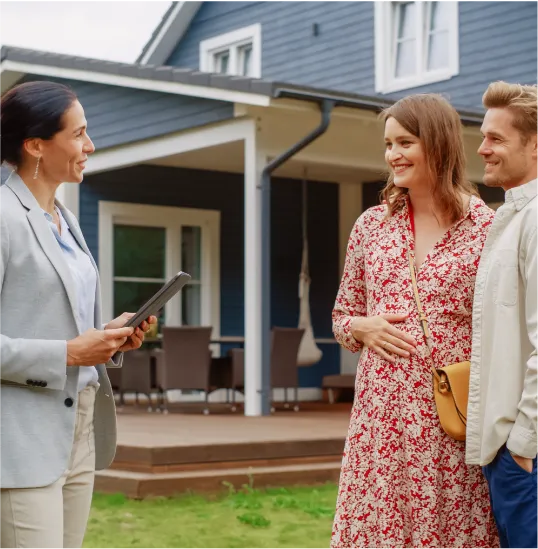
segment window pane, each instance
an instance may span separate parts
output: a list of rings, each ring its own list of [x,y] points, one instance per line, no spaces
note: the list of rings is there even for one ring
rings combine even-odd
[[[183,288],[182,301],[182,325],[199,326],[201,325],[201,286],[198,284],[188,284]]]
[[[251,68],[252,48],[252,44],[247,44],[249,45],[244,46],[239,49],[239,55],[240,65],[239,69],[242,76],[247,76],[251,75]]]
[[[415,39],[398,43],[397,50],[396,69],[395,74],[396,78],[406,77],[415,74],[416,66],[416,52]]]
[[[399,22],[397,38],[399,39],[410,38],[415,38],[415,29],[416,7],[415,2],[411,2],[407,3],[398,3],[399,11]]]
[[[416,74],[416,37],[417,31],[416,26],[417,6],[415,2],[400,2],[394,3],[395,29],[395,34],[393,39],[395,44],[394,77],[399,78],[410,76]]]
[[[229,65],[229,51],[225,51],[215,55],[215,72],[223,74],[227,74]]]
[[[161,228],[123,225],[114,225],[114,276],[130,277],[165,278],[165,229]]]
[[[448,53],[448,33],[449,7],[448,2],[431,2],[429,29],[430,33],[428,37],[428,57],[427,70],[432,70],[441,69],[447,67],[449,62]]]
[[[428,54],[428,63],[427,70],[434,70],[448,67],[448,31],[441,31],[434,34],[430,35],[429,39]]]
[[[432,31],[446,29],[448,28],[449,9],[448,2],[431,2],[431,8],[430,23],[429,30]]]
[[[124,312],[135,312],[164,285],[160,283],[124,282],[115,281],[114,284],[114,318],[120,315]],[[159,325],[164,321],[164,309],[158,313]]]
[[[182,226],[182,255],[181,260],[182,270],[190,274],[193,280],[201,281],[201,227],[193,226]]]

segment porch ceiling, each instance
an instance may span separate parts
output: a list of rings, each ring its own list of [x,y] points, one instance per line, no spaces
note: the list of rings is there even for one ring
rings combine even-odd
[[[308,178],[312,180],[342,182],[350,182],[379,180],[386,173],[383,139],[383,122],[372,112],[336,108],[327,132],[274,172],[276,177],[302,178],[304,169],[308,168]],[[256,145],[267,159],[275,158],[300,140],[319,124],[320,114],[316,108],[299,108],[295,105],[264,108],[249,107],[236,110],[236,121],[249,118],[256,120]],[[244,142],[239,140],[198,149],[154,160],[147,160],[149,164],[175,167],[244,173]],[[464,132],[464,141],[468,164],[468,177],[475,182],[481,181],[483,172],[482,161],[476,153],[481,141],[479,127],[465,127]]]
[[[233,142],[158,159],[145,163],[152,165],[203,170],[220,171],[234,173],[244,173],[244,147],[243,142]],[[298,157],[290,160],[274,172],[275,177],[298,179],[302,178],[306,169],[308,179],[313,181],[334,182],[355,182],[379,180],[383,176],[382,171],[376,171],[346,166],[333,165],[309,159],[302,160]]]
[[[335,169],[364,170],[380,175],[386,171],[384,156],[384,124],[374,112],[337,108],[333,112],[330,125],[326,133],[294,157],[298,161],[331,165]],[[275,157],[297,142],[311,131],[319,124],[321,117],[319,109],[298,107],[296,103],[277,107],[262,108],[252,107],[245,107],[243,113],[256,118],[260,136],[260,143],[270,157]],[[482,180],[483,172],[483,162],[476,152],[481,142],[480,128],[476,126],[467,126],[462,129],[467,162],[467,175],[470,180],[477,182]]]

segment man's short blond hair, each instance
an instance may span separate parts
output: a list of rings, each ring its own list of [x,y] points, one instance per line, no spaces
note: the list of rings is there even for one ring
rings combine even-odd
[[[486,109],[497,108],[508,108],[514,115],[513,125],[520,133],[524,142],[526,142],[530,136],[537,133],[537,85],[529,85],[513,84],[502,81],[497,81],[489,85],[482,99],[483,104]]]

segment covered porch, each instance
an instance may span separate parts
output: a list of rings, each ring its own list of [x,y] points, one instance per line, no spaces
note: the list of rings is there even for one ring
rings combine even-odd
[[[307,180],[310,287],[310,308],[314,337],[312,343],[324,352],[320,362],[301,370],[303,389],[319,389],[322,374],[353,373],[358,358],[341,351],[332,337],[330,316],[342,269],[348,237],[354,221],[364,209],[376,203],[379,187],[384,178],[383,125],[375,113],[389,103],[379,98],[299,86],[262,79],[226,76],[177,67],[115,63],[17,48],[2,48],[2,91],[21,81],[44,79],[65,83],[74,89],[83,105],[97,150],[87,165],[87,177],[82,186],[63,184],[58,195],[79,218],[86,239],[100,266],[105,320],[127,303],[131,309],[141,300],[125,300],[127,295],[138,297],[161,284],[180,269],[197,271],[191,285],[165,308],[165,325],[189,324],[211,326],[214,341],[225,336],[244,337],[245,358],[245,415],[254,416],[268,413],[267,381],[270,326],[297,326],[299,314],[298,286],[303,245],[302,222],[302,179]],[[479,146],[481,113],[462,113],[469,179],[480,182],[483,169],[475,152]],[[320,126],[322,106],[333,106],[325,133],[292,156],[272,173],[271,190],[262,183],[263,170]],[[145,272],[134,272],[132,265],[144,265]]]
[[[212,352],[217,356],[229,347],[221,344],[223,337],[244,337],[245,365],[245,416],[264,415],[263,372],[264,328],[264,263],[262,254],[264,243],[262,173],[267,164],[302,139],[320,124],[320,103],[304,100],[274,99],[269,106],[235,104],[232,119],[94,153],[88,164],[86,182],[80,187],[64,185],[64,201],[79,214],[81,225],[97,257],[102,280],[104,318],[115,315],[115,290],[123,283],[161,283],[179,270],[195,269],[194,287],[173,299],[165,309],[165,325],[195,324],[212,327]],[[274,171],[270,201],[271,263],[271,292],[270,313],[272,326],[297,326],[299,306],[298,286],[303,245],[302,214],[306,203],[311,282],[310,305],[315,343],[323,353],[322,361],[301,371],[303,399],[312,400],[321,397],[321,378],[325,375],[355,372],[358,357],[340,349],[332,336],[330,316],[343,265],[350,229],[363,210],[377,203],[377,194],[384,178],[383,125],[371,108],[335,107],[327,132]],[[114,249],[115,226],[137,226],[144,227],[164,227],[165,270],[162,276],[128,277],[114,272],[117,255]],[[482,166],[474,153],[481,142],[477,126],[466,126],[465,135],[470,180],[481,180]],[[307,181],[307,202],[303,202],[303,180]],[[198,246],[187,258],[189,242]],[[178,235],[187,228],[187,241]]]

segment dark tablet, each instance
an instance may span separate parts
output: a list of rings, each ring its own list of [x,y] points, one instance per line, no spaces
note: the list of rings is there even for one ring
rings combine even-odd
[[[150,316],[156,315],[173,296],[180,291],[185,284],[191,279],[190,275],[184,272],[180,271],[146,302],[138,311],[123,327],[137,327]]]

